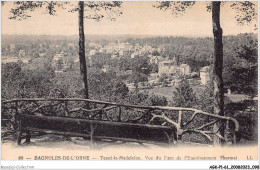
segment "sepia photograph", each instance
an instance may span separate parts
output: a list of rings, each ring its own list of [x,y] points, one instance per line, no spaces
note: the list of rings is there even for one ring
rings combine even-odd
[[[195,161],[210,161],[259,160],[258,153],[258,1],[253,1],[1,1],[1,160],[30,161],[50,161],[54,160],[67,161],[112,160],[135,161],[140,160]],[[244,163],[247,169],[259,169],[258,165],[251,165]],[[206,168],[214,169],[217,162]],[[243,167],[228,167],[232,169],[243,169]],[[36,167],[27,167],[28,170]]]

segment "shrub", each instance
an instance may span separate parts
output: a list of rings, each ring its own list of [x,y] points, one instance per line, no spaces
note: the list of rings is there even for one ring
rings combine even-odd
[[[225,114],[228,116],[234,117],[239,123],[240,129],[239,127],[239,131],[237,134],[237,138],[238,142],[242,139],[249,141],[256,142],[257,142],[258,134],[258,127],[257,122],[258,118],[257,105],[257,101],[247,100],[244,101],[236,103],[230,103],[225,105]]]
[[[151,94],[149,98],[148,99],[147,105],[148,104],[150,106],[167,106],[168,102],[166,98],[167,97],[162,96],[158,96],[158,95]]]
[[[197,99],[193,90],[190,86],[187,80],[182,80],[178,86],[174,92],[173,90],[173,105],[179,107],[187,107],[191,108],[195,106],[197,101]]]

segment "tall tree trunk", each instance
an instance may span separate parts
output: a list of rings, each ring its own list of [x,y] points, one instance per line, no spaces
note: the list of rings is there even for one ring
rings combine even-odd
[[[212,2],[212,21],[213,25],[214,43],[213,67],[213,74],[214,94],[214,113],[218,115],[224,116],[224,102],[223,97],[224,99],[223,82],[222,74],[223,64],[223,53],[222,34],[222,30],[220,26],[220,1],[216,1]],[[220,127],[220,132],[219,130],[220,135],[224,137],[224,128],[221,122],[219,122],[219,123],[215,125],[214,130],[218,130]],[[222,142],[219,138],[215,136],[214,140],[214,144],[219,146]]]
[[[78,2],[79,10],[78,22],[79,24],[79,55],[80,69],[80,73],[81,79],[83,82],[83,88],[82,97],[86,99],[88,99],[89,98],[88,93],[88,89],[87,74],[87,70],[85,54],[85,44],[84,27],[84,1],[80,1]]]

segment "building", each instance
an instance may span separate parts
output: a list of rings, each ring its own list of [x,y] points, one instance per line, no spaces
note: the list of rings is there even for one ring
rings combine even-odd
[[[20,51],[19,49],[19,55],[18,53],[19,57],[20,58],[26,57],[25,56],[25,51],[21,49]]]
[[[128,42],[124,43],[118,43],[117,45],[117,49],[120,50],[121,49],[125,51],[131,51],[133,48],[133,46]]]
[[[175,59],[171,60],[168,60],[159,62],[158,71],[159,75],[165,74],[167,75],[175,73],[179,70],[178,69]]]
[[[55,55],[54,55],[53,59],[54,61],[58,61],[60,59],[64,58],[64,53],[59,53]]]
[[[124,49],[120,49],[118,53],[120,55],[118,56],[123,56],[127,55],[129,51]]]
[[[131,70],[127,70],[126,69],[125,74],[130,75],[134,72]]]
[[[89,55],[95,55],[97,51],[95,50],[90,50],[89,53]]]
[[[148,78],[148,80],[155,80],[159,78],[159,74],[157,73],[151,73]]]
[[[153,50],[154,49],[150,46],[146,44],[146,46],[145,44],[141,50],[140,48],[140,52],[143,54],[147,53],[151,53]]]
[[[204,66],[206,67],[201,68],[200,73],[201,84],[206,85],[207,85],[210,80],[210,67],[208,66]]]
[[[105,73],[108,71],[109,67],[109,65],[105,65],[102,67],[102,71]]]
[[[1,61],[3,64],[7,63],[16,62],[20,59],[16,57],[15,57],[1,56]]]
[[[164,52],[165,48],[161,47],[159,47],[158,46],[157,51],[160,53]]]
[[[52,67],[58,69],[56,70],[60,70],[64,69],[67,64],[65,59],[65,55],[68,55],[62,51],[62,52],[59,53],[55,55],[54,56],[52,60]]]
[[[143,47],[139,44],[135,44],[135,46],[133,48],[134,51],[140,51],[142,48]]]
[[[28,66],[27,64],[26,69],[31,70],[47,69],[46,68],[46,66],[49,65],[50,62],[48,58],[34,58],[30,60]]]
[[[110,58],[115,59],[119,57],[119,54],[117,53],[115,53],[110,56],[112,57]]]
[[[74,43],[68,43],[68,47],[74,48],[75,44],[74,46]]]
[[[39,55],[38,53],[39,57],[45,57],[46,54],[44,53],[39,53]]]
[[[134,91],[135,88],[134,83],[126,83],[126,85],[129,91]]]
[[[183,75],[190,75],[190,66],[187,64],[181,64],[179,68],[180,70],[180,74]]]
[[[176,87],[179,87],[180,86],[182,81],[184,80],[182,79],[176,79],[173,81],[173,85]]]
[[[134,58],[139,55],[137,52],[133,52],[131,55],[131,58]]]
[[[150,60],[150,62],[149,60],[150,64],[158,64],[162,59],[162,57],[160,56],[156,56],[150,55],[148,56]]]
[[[107,53],[112,53],[110,54],[115,53],[116,50],[114,49],[114,45],[113,47],[111,44],[108,45],[103,48],[103,51]]]
[[[16,47],[15,44],[10,44],[10,52],[14,52]]]
[[[94,49],[98,49],[102,47],[102,45],[97,43],[88,43],[88,46],[94,48]]]

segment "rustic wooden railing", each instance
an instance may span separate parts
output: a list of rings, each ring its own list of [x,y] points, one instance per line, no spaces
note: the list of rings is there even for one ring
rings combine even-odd
[[[178,107],[156,106],[142,106],[122,104],[116,103],[85,99],[69,98],[45,99],[37,98],[35,99],[17,99],[2,101],[2,126],[9,125],[9,129],[18,129],[19,121],[18,116],[25,115],[48,116],[66,118],[72,118],[88,120],[107,121],[117,123],[126,123],[148,125],[157,125],[175,128],[176,132],[176,136],[174,139],[173,143],[180,142],[186,142],[208,144],[214,144],[214,138],[230,143],[236,143],[236,133],[239,129],[239,125],[236,119],[229,117],[221,116],[212,114],[195,109]],[[225,135],[220,135],[223,127],[225,130]]]

